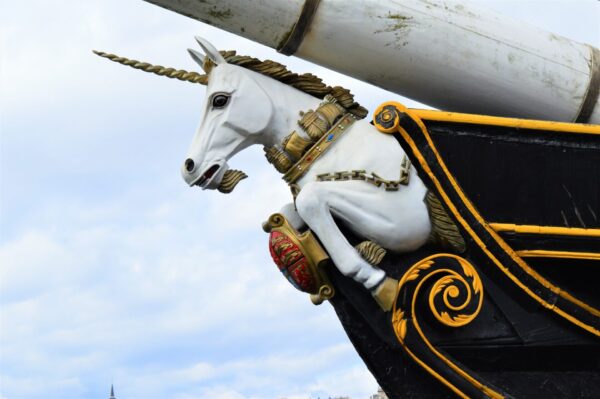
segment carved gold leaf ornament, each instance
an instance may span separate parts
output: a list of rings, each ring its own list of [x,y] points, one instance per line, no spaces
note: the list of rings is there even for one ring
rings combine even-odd
[[[354,247],[364,260],[375,266],[381,262],[385,256],[387,251],[375,242],[369,241],[364,241],[360,243]]]
[[[307,112],[303,113],[299,123],[307,134],[313,141],[317,140],[323,136],[329,128],[330,124],[324,119],[320,118],[318,113],[312,110],[308,110]]]
[[[318,115],[322,118],[326,120],[329,126],[333,125],[336,120],[344,114],[346,113],[346,109],[340,105],[338,103],[333,96],[329,95],[325,98],[331,97],[334,101],[330,101],[322,105],[317,111]]]
[[[325,152],[349,129],[356,120],[352,115],[348,113],[338,120],[330,130],[313,144],[291,168],[284,174],[283,179],[290,185],[295,184]]]
[[[472,265],[465,259],[452,254],[437,254],[422,260],[411,267],[403,276],[399,283],[399,293],[410,283],[418,285],[413,294],[412,304],[413,308],[419,294],[418,289],[423,282],[435,278],[429,292],[428,304],[433,315],[444,324],[451,327],[460,327],[466,325],[476,318],[480,311],[483,301],[483,287],[480,277]],[[453,259],[460,267],[455,270],[447,267],[435,267],[436,258],[445,257]],[[472,310],[457,314],[470,306]],[[413,312],[413,317],[416,321],[416,316]],[[446,309],[441,309],[442,304]],[[476,303],[472,302],[475,298]],[[459,303],[455,302],[460,299]]]
[[[432,227],[432,231],[430,237],[430,241],[441,246],[446,249],[454,250],[458,253],[463,253],[466,249],[466,244],[455,223],[449,216],[434,192],[428,191],[426,195],[425,200],[430,218]]]
[[[392,316],[392,323],[395,333],[399,340],[404,341],[406,335],[407,329],[407,321],[404,317],[404,313],[401,309],[397,309]]]
[[[481,289],[481,283],[478,276],[473,270],[469,270],[470,275],[465,272],[464,274],[472,278],[471,284],[462,276],[454,271],[447,269],[441,269],[441,271],[449,274],[442,277],[435,282],[432,287],[429,296],[429,306],[432,313],[440,322],[450,327],[460,327],[466,325],[476,318],[480,311],[483,301],[483,295],[479,295],[477,308],[471,312],[461,313],[456,313],[466,309],[471,302],[473,294],[479,294]],[[436,299],[441,295],[443,304],[448,310],[440,310],[440,305]],[[458,305],[453,302],[460,296],[461,290],[465,293],[464,297]]]
[[[240,181],[248,177],[244,172],[237,170],[230,169],[225,172],[221,181],[217,188],[219,192],[227,194],[232,192]]]
[[[348,112],[357,104],[352,101],[352,96],[347,89],[336,87],[334,91],[339,97],[329,94],[325,96],[323,101],[315,111],[300,112],[301,118],[298,123],[308,138],[304,138],[296,130],[289,134],[281,144],[281,150],[275,147],[265,147],[266,158],[279,172],[284,173],[284,179],[290,186],[299,180],[311,166],[333,143],[340,136],[350,128],[355,119]],[[409,185],[411,163],[408,157],[404,156],[401,163],[399,180],[387,180],[372,172],[368,175],[365,170],[355,170],[321,174],[317,176],[317,181],[332,181],[361,180],[379,187],[383,186],[386,191],[398,191],[401,185]],[[296,162],[292,165],[291,160]]]
[[[400,287],[402,287],[404,281],[405,282],[406,282],[414,280],[418,278],[421,271],[426,270],[432,266],[434,262],[433,260],[427,260],[412,267],[404,276],[400,283]]]
[[[299,126],[307,137],[303,137],[298,131],[293,131],[283,139],[282,144],[264,147],[265,155],[269,163],[273,164],[277,171],[284,174],[283,178],[288,184],[294,193],[294,185],[308,170],[317,159],[334,143],[336,139],[349,129],[356,119],[351,109],[347,109],[338,104],[338,100],[333,95],[327,94],[316,111],[310,110],[305,113],[301,112],[301,118],[298,122]],[[295,192],[294,197],[299,193]]]

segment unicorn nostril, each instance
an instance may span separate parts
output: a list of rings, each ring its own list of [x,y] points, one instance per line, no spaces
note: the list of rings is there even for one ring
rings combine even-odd
[[[185,160],[184,165],[187,172],[191,172],[194,170],[195,164],[193,160],[189,158]]]

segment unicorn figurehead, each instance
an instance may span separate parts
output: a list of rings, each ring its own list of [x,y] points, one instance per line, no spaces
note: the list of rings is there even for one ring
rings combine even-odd
[[[369,260],[350,244],[336,223],[334,216],[350,231],[357,232],[366,240],[381,248],[399,252],[413,251],[426,242],[432,229],[425,200],[426,188],[415,173],[410,171],[403,149],[392,136],[381,134],[363,118],[369,113],[355,101],[350,91],[339,86],[330,87],[310,73],[296,74],[277,62],[239,55],[232,51],[219,52],[206,40],[196,37],[204,53],[188,50],[193,59],[202,67],[206,74],[167,68],[100,52],[96,54],[136,69],[207,86],[201,121],[181,168],[182,177],[188,185],[228,193],[246,176],[243,172],[229,169],[227,162],[238,152],[254,144],[264,145],[266,158],[283,176],[294,196],[294,202],[283,207],[281,211],[297,230],[308,227],[319,239],[335,265],[342,273],[360,283],[371,292],[385,310],[391,309],[391,299],[396,292],[397,282],[387,276],[377,265],[380,259]],[[394,189],[381,188],[384,182]]]

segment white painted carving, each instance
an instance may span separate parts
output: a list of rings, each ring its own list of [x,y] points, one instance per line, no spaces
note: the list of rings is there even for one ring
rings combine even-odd
[[[357,122],[333,145],[321,157],[298,182],[301,190],[296,200],[297,215],[293,206],[288,205],[281,210],[296,227],[301,227],[303,221],[319,238],[340,271],[372,290],[385,278],[384,271],[364,261],[343,235],[334,221],[334,217],[352,231],[392,251],[405,252],[414,250],[424,244],[430,233],[430,222],[424,199],[426,188],[412,167],[409,185],[391,192],[362,181],[315,181],[318,174],[348,170],[366,170],[389,180],[399,180],[404,151],[393,136],[380,133],[365,120]],[[205,190],[217,188],[227,167],[227,160],[240,151],[254,144],[269,145],[279,144],[292,130],[300,130],[298,126],[299,112],[317,108],[321,100],[270,78],[238,66],[227,64],[211,45],[199,38],[206,55],[217,65],[211,71],[205,99],[203,117],[182,169],[183,178],[190,185],[198,185]],[[220,94],[230,97],[224,107],[213,107],[213,99]]]

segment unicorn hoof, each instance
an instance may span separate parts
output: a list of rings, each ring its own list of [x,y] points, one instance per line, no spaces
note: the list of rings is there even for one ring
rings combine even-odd
[[[376,289],[371,293],[377,303],[385,313],[391,310],[395,301],[397,293],[398,280],[388,277],[386,277],[383,282],[378,285]]]

